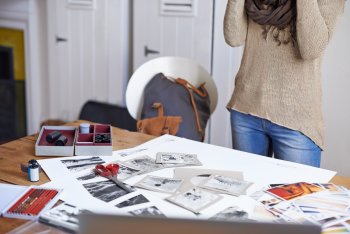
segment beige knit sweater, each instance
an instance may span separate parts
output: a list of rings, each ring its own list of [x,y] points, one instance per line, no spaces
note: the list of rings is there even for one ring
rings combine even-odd
[[[227,106],[238,111],[267,119],[279,125],[301,132],[310,138],[322,149],[324,148],[324,126],[322,114],[321,66],[323,54],[334,30],[337,19],[343,13],[344,5],[344,0],[296,0],[297,4],[297,45],[293,47],[292,43],[278,46],[274,40],[270,31],[266,40],[262,35],[263,30],[262,26],[247,18],[244,8],[245,0],[228,0],[224,21],[224,34],[226,42],[233,47],[245,45],[244,52],[239,71],[236,76],[234,92]]]

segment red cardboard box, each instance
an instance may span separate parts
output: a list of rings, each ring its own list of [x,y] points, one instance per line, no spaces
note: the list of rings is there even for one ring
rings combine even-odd
[[[80,128],[68,126],[43,126],[41,130],[38,138],[35,145],[35,154],[38,156],[65,156],[84,155],[88,156],[93,155],[112,155],[113,148],[112,145],[113,142],[112,137],[112,129],[110,125],[99,124],[93,125],[91,123],[89,133],[81,133],[79,129]],[[51,143],[46,141],[46,136],[54,131],[58,131],[62,133],[67,139],[67,143],[63,146],[56,146],[55,142]]]

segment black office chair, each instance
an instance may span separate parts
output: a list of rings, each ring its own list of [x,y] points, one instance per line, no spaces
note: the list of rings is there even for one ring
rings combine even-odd
[[[83,106],[80,113],[79,119],[86,120],[98,123],[106,124],[110,124],[115,127],[126,129],[130,131],[136,131],[136,121],[129,113],[126,107],[122,107],[112,104],[89,100]]]

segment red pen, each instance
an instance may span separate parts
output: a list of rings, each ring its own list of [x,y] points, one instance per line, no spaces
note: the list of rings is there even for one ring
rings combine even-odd
[[[43,208],[57,195],[58,191],[54,190],[50,190],[46,197],[44,198],[43,199],[40,204],[38,204],[36,208],[32,210],[31,214],[36,216],[37,215],[38,215]]]
[[[41,189],[37,189],[30,195],[30,199],[29,199],[25,202],[23,206],[22,206],[18,209],[17,213],[24,213],[26,209],[27,210],[29,206],[31,206],[40,195],[41,193],[42,195],[43,190]]]
[[[21,205],[22,205],[29,196],[30,194],[34,192],[34,188],[32,188],[26,192],[13,206],[9,209],[8,209],[7,213],[11,213]]]
[[[27,207],[27,209],[23,212],[26,214],[30,214],[30,211],[34,209],[35,209],[35,208],[46,195],[47,193],[48,195],[48,190],[44,190],[44,188],[38,195],[35,199],[31,204],[31,205]]]

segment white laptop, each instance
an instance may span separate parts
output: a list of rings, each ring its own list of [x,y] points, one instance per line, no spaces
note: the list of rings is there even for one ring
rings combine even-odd
[[[210,234],[281,234],[321,234],[321,226],[311,225],[279,224],[273,223],[249,222],[228,222],[205,220],[173,219],[164,218],[119,216],[111,215],[85,214],[81,214],[79,217],[80,226],[79,233],[98,234],[107,233],[114,233],[129,234],[140,233],[144,234],[148,233],[153,234]]]

